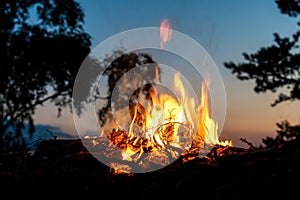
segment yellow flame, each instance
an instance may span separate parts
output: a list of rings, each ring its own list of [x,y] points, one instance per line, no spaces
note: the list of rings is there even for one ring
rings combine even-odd
[[[206,88],[204,81],[202,84],[202,92],[200,104],[198,108],[199,118],[198,123],[199,121],[198,129],[198,133],[200,133],[204,134],[204,143],[208,144],[217,145],[228,146],[232,146],[232,142],[230,141],[221,141],[219,140],[218,131],[218,125],[216,121],[211,118],[209,108],[208,97],[207,86]]]
[[[203,143],[214,145],[232,146],[231,141],[220,141],[218,134],[218,125],[216,121],[211,118],[210,114],[207,88],[204,82],[202,84],[202,92],[200,102],[198,106],[195,103],[195,99],[191,98],[186,94],[185,89],[180,77],[180,73],[178,71],[174,77],[174,90],[178,95],[178,100],[174,97],[164,93],[159,94],[154,90],[150,93],[152,101],[152,104],[148,104],[147,109],[145,109],[143,117],[145,121],[142,128],[143,128],[145,140],[135,136],[133,129],[134,123],[137,117],[138,106],[136,107],[134,116],[129,129],[129,138],[134,142],[122,151],[123,159],[131,161],[132,156],[139,152],[139,156],[144,152],[142,148],[149,147],[153,147],[153,149],[158,149],[165,148],[168,144],[181,149],[186,148],[181,142],[178,129],[181,125],[187,127],[191,137],[194,135],[202,140]],[[136,146],[139,148],[132,148],[132,146]]]
[[[186,94],[185,89],[180,77],[181,76],[178,71],[174,76],[174,91],[176,92],[177,98],[174,97],[165,93],[159,93],[154,89],[149,91],[151,99],[145,107],[138,102],[134,108],[134,115],[129,127],[128,136],[128,143],[126,147],[122,149],[122,155],[124,160],[131,161],[134,154],[139,153],[138,158],[148,149],[154,150],[162,149],[169,145],[182,149],[187,148],[184,141],[188,141],[187,139],[181,137],[190,137],[201,142],[195,144],[198,145],[209,144],[213,145],[232,146],[231,141],[220,141],[218,133],[218,125],[216,121],[211,118],[210,113],[207,88],[204,82],[202,84],[202,91],[199,105],[196,105],[196,100],[190,97]],[[168,18],[161,21],[160,32],[160,47],[163,48],[165,43],[172,39],[172,26]],[[134,127],[137,122],[142,127],[143,137],[136,136],[134,129]],[[180,126],[184,126],[186,130],[184,135],[179,135],[179,130]],[[159,82],[159,75],[158,66],[156,66],[155,73],[157,82]]]

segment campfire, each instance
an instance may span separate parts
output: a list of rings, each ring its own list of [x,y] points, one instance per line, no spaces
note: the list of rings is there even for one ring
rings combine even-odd
[[[159,76],[156,72],[156,83],[146,85],[147,89],[147,93],[139,91],[139,98],[131,98],[128,108],[131,118],[127,128],[119,127],[117,123],[107,132],[98,137],[93,138],[87,137],[85,139],[92,150],[106,159],[112,169],[117,173],[130,172],[134,169],[140,168],[140,171],[148,171],[166,166],[182,156],[187,155],[188,160],[198,157],[202,154],[208,154],[211,149],[216,146],[228,147],[232,145],[231,141],[221,141],[218,132],[218,125],[216,121],[211,118],[208,91],[209,85],[203,81],[201,84],[201,95],[198,100],[190,97],[186,91],[179,71],[173,77],[173,95],[166,92],[159,87]],[[166,42],[170,41],[172,34],[172,26],[168,20],[163,20],[161,24],[160,33],[160,47],[163,48]],[[118,116],[121,118],[125,116]],[[121,113],[123,112],[115,111]]]

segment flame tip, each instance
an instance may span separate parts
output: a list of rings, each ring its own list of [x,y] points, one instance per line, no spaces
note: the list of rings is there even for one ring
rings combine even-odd
[[[172,25],[170,21],[170,19],[166,18],[162,20],[160,26],[160,46],[163,50],[165,44],[169,41],[171,40],[172,36],[172,29],[173,29]]]
[[[174,76],[174,80],[173,85],[178,99],[166,93],[158,93],[154,85],[151,91],[149,91],[148,99],[143,103],[138,102],[133,108],[134,113],[128,128],[127,132],[116,128],[109,139],[114,142],[122,144],[121,153],[122,159],[127,161],[138,162],[140,166],[144,165],[141,159],[143,153],[149,153],[146,159],[152,159],[154,155],[162,156],[159,150],[166,149],[167,146],[171,146],[174,150],[171,152],[174,157],[178,156],[181,152],[194,151],[202,148],[203,144],[227,146],[233,146],[230,140],[221,141],[218,132],[218,123],[211,117],[208,98],[208,89],[210,82],[210,77],[202,81],[201,90],[201,98],[198,106],[194,98],[190,98],[186,93],[184,85],[181,80],[181,74],[178,70]],[[160,47],[164,48],[165,44],[171,40],[173,28],[169,18],[161,19],[160,32]],[[156,82],[160,82],[158,66],[156,66],[155,73]],[[120,168],[124,171],[129,169],[125,167]],[[179,128],[184,128],[183,131]]]

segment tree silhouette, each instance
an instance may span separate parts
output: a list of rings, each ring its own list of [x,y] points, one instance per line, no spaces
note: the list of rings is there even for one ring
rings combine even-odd
[[[90,50],[90,36],[83,30],[84,18],[84,14],[79,4],[73,0],[31,0],[19,1],[1,0],[0,5],[0,55],[1,59],[0,88],[0,152],[21,150],[26,148],[24,137],[24,131],[28,131],[31,137],[34,132],[34,121],[33,116],[38,106],[42,106],[47,101],[52,101],[57,107],[59,113],[62,107],[70,105],[72,94],[72,89],[77,71],[81,63]],[[29,126],[28,130],[25,129],[27,123]]]
[[[276,130],[277,134],[274,138],[268,137],[262,139],[263,143],[268,147],[272,147],[277,146],[284,143],[284,142],[298,140],[300,137],[300,124],[296,125],[292,125],[286,120],[283,121],[276,124],[278,128],[278,130]]]
[[[135,88],[135,83],[149,82],[153,83],[158,77],[158,82],[160,75],[160,70],[156,62],[152,58],[149,54],[145,53],[139,53],[133,52],[125,53],[121,50],[115,52],[104,60],[100,65],[108,66],[102,75],[107,76],[108,80],[108,89],[106,97],[97,97],[106,100],[105,105],[99,110],[98,114],[100,125],[104,126],[106,122],[107,122],[113,118],[113,110],[116,110],[124,108],[129,107],[128,109],[132,109],[136,104],[135,100],[137,100],[141,93],[145,95],[147,99],[150,99],[149,93],[154,85],[152,84],[146,84],[140,87]],[[112,96],[113,90],[117,97],[114,101],[112,110]],[[135,91],[131,94],[126,94],[125,95],[126,91],[133,89]],[[124,83],[117,84],[121,78],[125,79]],[[126,73],[133,69],[134,69],[134,74]],[[129,113],[133,116],[132,112]]]
[[[291,38],[285,37],[280,37],[278,33],[274,33],[274,38],[275,44],[265,47],[260,48],[257,52],[252,54],[244,53],[243,54],[245,61],[241,63],[236,64],[232,62],[224,62],[225,67],[231,70],[234,75],[235,73],[240,80],[255,80],[256,84],[254,88],[255,92],[260,93],[269,91],[274,93],[278,91],[278,89],[284,89],[287,93],[280,93],[271,106],[275,106],[280,103],[288,101],[300,100],[300,56],[298,42],[300,34],[298,30]],[[286,14],[291,17],[297,17],[300,13],[300,0],[275,0],[276,3],[282,14]],[[298,125],[293,126],[285,121],[281,123],[277,123],[279,136],[271,142],[272,138],[268,138],[263,140],[264,143],[269,146],[283,142],[284,137],[280,136],[284,133],[289,135],[292,134],[298,137],[299,134],[293,133],[296,131],[288,131],[291,129],[299,130]]]

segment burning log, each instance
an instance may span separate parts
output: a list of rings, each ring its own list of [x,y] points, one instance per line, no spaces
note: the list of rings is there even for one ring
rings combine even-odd
[[[208,98],[206,87],[202,83],[202,95],[200,103],[197,107],[193,98],[190,98],[185,94],[183,85],[180,79],[180,74],[176,73],[174,81],[174,84],[179,92],[179,99],[176,99],[172,96],[163,93],[158,95],[155,89],[148,93],[149,96],[145,99],[151,100],[146,106],[142,105],[138,100],[134,101],[130,101],[129,111],[131,117],[130,122],[126,130],[114,125],[111,131],[106,131],[105,136],[106,142],[100,141],[97,138],[92,140],[90,144],[92,150],[96,152],[102,149],[100,153],[103,157],[116,159],[111,161],[116,164],[118,159],[122,165],[126,161],[134,167],[136,165],[146,169],[154,165],[163,167],[171,163],[178,158],[183,155],[186,160],[191,160],[198,157],[204,157],[210,150],[216,146],[232,146],[230,141],[221,142],[218,137],[217,128],[217,123],[211,118],[209,113]],[[115,164],[111,167],[117,166]]]
[[[162,193],[175,199],[199,199],[199,193],[203,199],[231,199],[233,195],[239,199],[256,199],[258,194],[265,199],[276,199],[281,198],[293,199],[294,195],[297,195],[298,188],[297,181],[300,177],[299,169],[300,151],[299,141],[296,143],[288,143],[274,148],[253,150],[229,146],[215,146],[206,157],[196,157],[192,160],[183,163],[182,159],[192,155],[186,154],[182,156],[177,160],[166,167],[149,173],[140,173],[134,174],[130,173],[129,162],[116,159],[112,164],[110,169],[96,160],[93,156],[87,156],[89,159],[78,159],[79,157],[66,158],[57,160],[50,160],[30,159],[23,163],[26,170],[20,171],[12,171],[12,168],[2,162],[0,168],[1,183],[2,191],[12,196],[16,194],[15,190],[22,191],[23,196],[32,197],[32,187],[54,198],[58,195],[69,198],[75,198],[79,196],[98,195],[100,190],[103,194],[109,195],[113,194],[117,191],[121,194],[127,194],[126,192],[134,190],[134,195],[138,195],[151,194],[156,197]],[[98,151],[101,143],[106,144],[111,143],[105,138],[101,137],[93,139],[84,139],[92,143],[94,139],[98,144]],[[64,166],[72,160],[72,165],[67,168]],[[55,142],[56,146],[60,144]],[[54,190],[52,186],[56,186]],[[258,191],[254,195],[254,191]]]
[[[172,140],[174,135],[174,127],[172,127],[178,123],[172,123],[171,122],[161,126],[168,126],[165,128],[159,127],[155,133],[158,135],[149,138],[137,136],[132,136],[126,131],[118,129],[113,129],[108,137],[100,137],[88,139],[84,142],[91,147],[87,148],[94,154],[100,154],[109,161],[112,172],[117,173],[128,173],[135,168],[141,168],[147,171],[152,168],[161,168],[170,164],[174,161],[179,158],[180,162],[184,163],[201,157],[201,153],[204,155],[209,154],[204,158],[211,161],[217,156],[221,156],[226,154],[225,151],[229,153],[229,146],[215,145],[211,145],[207,144],[201,147],[196,145],[199,141],[188,148],[184,149],[172,144]],[[164,140],[164,143],[159,142]],[[188,132],[187,128],[185,131]]]
[[[137,165],[143,168],[148,168],[152,165],[166,166],[183,155],[189,160],[201,156],[208,154],[211,149],[216,145],[227,146],[231,146],[231,142],[227,141],[221,142],[219,139],[217,122],[211,118],[209,106],[208,92],[206,82],[202,82],[202,89],[198,99],[189,96],[185,88],[185,84],[181,80],[181,75],[179,71],[174,74],[174,88],[167,90],[156,86],[160,84],[148,84],[135,90],[129,100],[129,105],[121,108],[113,108],[112,118],[109,123],[101,132],[107,142],[93,140],[88,144],[92,150],[98,152],[97,148],[102,149],[100,153],[106,158],[112,158],[122,160],[121,165],[125,162],[130,162],[133,167]],[[171,29],[162,29],[163,44],[171,38]],[[114,163],[112,167],[117,166]],[[121,166],[122,169],[127,167]],[[158,78],[157,82],[161,81]]]

